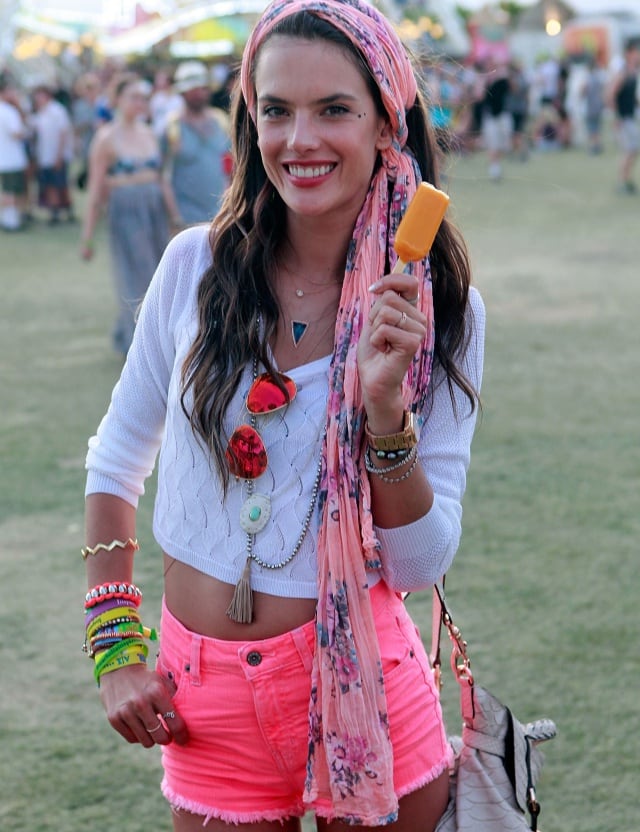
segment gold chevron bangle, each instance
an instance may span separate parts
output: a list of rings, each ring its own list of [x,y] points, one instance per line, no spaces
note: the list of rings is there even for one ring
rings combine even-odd
[[[100,551],[110,552],[117,548],[125,549],[132,548],[135,552],[140,548],[137,539],[129,538],[127,540],[123,541],[115,539],[108,544],[100,543],[97,544],[93,547],[85,546],[80,550],[83,559],[86,560],[89,555],[95,556]]]

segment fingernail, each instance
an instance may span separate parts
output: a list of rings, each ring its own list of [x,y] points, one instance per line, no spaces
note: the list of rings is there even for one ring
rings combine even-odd
[[[368,291],[373,292],[380,288],[380,282],[378,281],[370,285]]]

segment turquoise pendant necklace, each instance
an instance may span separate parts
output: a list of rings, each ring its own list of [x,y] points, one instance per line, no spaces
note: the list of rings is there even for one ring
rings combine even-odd
[[[291,320],[291,331],[293,343],[296,349],[304,336],[307,331],[309,325],[308,322],[301,321],[295,320]]]

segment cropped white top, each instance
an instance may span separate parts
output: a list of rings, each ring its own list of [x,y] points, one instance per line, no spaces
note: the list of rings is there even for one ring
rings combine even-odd
[[[222,581],[236,584],[247,557],[247,536],[239,524],[240,509],[246,497],[246,483],[231,478],[227,496],[224,500],[220,479],[203,444],[195,436],[180,404],[181,367],[197,330],[196,297],[200,277],[211,262],[207,227],[201,226],[183,232],[170,242],[146,295],[127,360],[97,434],[89,440],[86,494],[101,492],[119,496],[135,507],[159,455],[153,530],[160,547],[174,558]],[[375,529],[381,543],[382,575],[393,589],[410,590],[427,586],[447,571],[459,544],[462,501],[475,419],[465,395],[456,391],[458,417],[454,413],[446,383],[436,384],[432,405],[422,429],[418,454],[436,495],[432,508],[421,520],[397,529]],[[255,490],[269,496],[272,508],[269,524],[255,535],[254,552],[265,563],[281,563],[294,548],[308,511],[317,469],[326,414],[329,356],[287,372],[297,385],[297,398],[284,410],[258,418],[258,428],[268,451],[268,470],[255,481]],[[319,520],[317,508],[308,531],[296,556],[285,567],[273,570],[252,564],[252,587],[276,596],[316,598],[316,543]],[[478,291],[471,289],[472,334],[463,369],[477,390],[481,386],[484,336],[484,307]],[[226,435],[248,420],[244,402],[252,380],[252,368],[248,366],[226,417]],[[380,577],[372,573],[371,585]]]

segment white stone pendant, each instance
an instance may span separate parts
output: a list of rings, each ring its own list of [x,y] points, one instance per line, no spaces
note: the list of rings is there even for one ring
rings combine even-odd
[[[246,533],[255,534],[265,527],[271,515],[271,502],[268,496],[258,493],[254,493],[247,498],[241,508],[240,513],[240,526]]]

